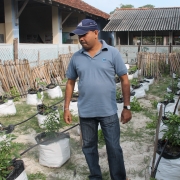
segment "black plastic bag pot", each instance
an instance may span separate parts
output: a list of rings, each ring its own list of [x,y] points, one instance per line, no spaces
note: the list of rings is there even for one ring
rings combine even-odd
[[[25,170],[23,161],[21,160],[18,160],[14,161],[12,166],[13,166],[14,169],[13,169],[6,179],[7,180],[14,180]]]
[[[162,157],[164,157],[166,159],[176,159],[180,158],[180,146],[172,146],[169,142],[165,148],[164,153],[163,151]],[[158,154],[161,154],[163,148],[166,142],[165,140],[160,140],[162,139],[158,140],[158,144],[157,151]]]
[[[58,86],[52,83],[48,85],[47,84],[46,88],[51,89],[56,88],[54,87]]]

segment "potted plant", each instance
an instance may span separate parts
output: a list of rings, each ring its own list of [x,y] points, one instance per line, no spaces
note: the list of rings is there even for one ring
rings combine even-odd
[[[10,97],[12,96],[8,93],[4,93],[4,95],[0,97],[0,116],[2,116],[15,115],[16,113],[16,108],[13,101],[13,97]]]
[[[16,142],[15,144],[12,140],[16,138],[11,134],[8,134],[0,133],[0,179],[3,180],[10,180],[14,179],[23,180],[27,180],[27,176],[24,170],[24,164],[22,160],[12,160],[15,156],[17,159],[18,155],[18,151],[20,150],[20,146],[18,146]]]
[[[159,155],[162,154],[161,160],[160,160],[157,171],[156,176],[157,179],[180,179],[180,175],[179,170],[180,172],[180,165],[179,167],[180,161],[180,116],[177,115],[170,112],[166,114],[167,119],[164,121],[166,128],[165,126],[162,130],[161,128],[161,132],[163,132],[163,137],[158,140],[157,155],[157,159]],[[166,147],[165,145],[166,143]]]
[[[48,114],[53,113],[54,110],[56,113],[56,115],[59,119],[59,112],[57,108],[57,106],[55,106],[49,107],[44,104],[39,104],[38,106],[37,104],[37,109],[38,113],[37,117],[39,126],[41,128],[45,128],[44,124],[47,118],[48,118]]]
[[[137,66],[131,66],[128,70],[128,79],[130,80],[134,78],[138,78],[138,70]]]
[[[34,83],[34,87],[29,89],[28,92],[27,96],[26,101],[27,104],[32,105],[42,104],[43,96],[43,89],[45,84],[46,84],[45,82],[41,82],[39,78],[36,78],[36,82]],[[37,82],[37,86],[35,85]]]
[[[57,117],[56,111],[52,111],[52,112],[48,114],[46,119],[44,122],[44,127],[45,131],[36,136],[35,140],[36,138],[37,143],[39,143],[39,163],[44,166],[51,167],[59,167],[67,161],[70,157],[69,134],[61,133],[58,132],[60,127],[61,127],[60,119],[61,118]]]
[[[45,87],[48,89],[46,91],[49,97],[53,99],[56,98],[63,97],[63,94],[61,89],[60,86],[52,83],[51,83]]]
[[[174,98],[174,94],[172,93],[168,93],[164,95],[164,99],[160,102],[157,104],[157,110],[159,114],[161,103],[163,107],[162,112],[162,116],[164,117],[167,112],[172,112],[173,114],[174,110],[176,104]],[[176,109],[176,114],[180,114],[178,112],[178,109]]]

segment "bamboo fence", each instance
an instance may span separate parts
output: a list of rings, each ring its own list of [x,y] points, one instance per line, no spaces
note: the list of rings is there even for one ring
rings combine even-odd
[[[33,88],[37,88],[37,77],[41,82],[45,82],[47,84],[53,83],[58,84],[60,85],[65,77],[65,72],[66,72],[69,61],[72,56],[72,53],[68,53],[70,54],[59,55],[59,58],[54,60],[49,60],[39,63],[41,64],[34,67],[30,67],[30,62],[27,60],[3,61],[5,62],[0,61],[0,80],[2,83],[2,87],[5,92],[10,92],[10,89],[14,87],[16,88],[18,92],[25,97],[27,95],[23,95],[27,93],[28,89]]]
[[[166,73],[170,74],[175,73],[179,75],[180,75],[180,54],[175,53],[171,53],[168,55],[164,53],[155,53],[139,52],[137,55],[137,68],[140,69],[141,69],[141,76],[151,76],[155,78],[155,79],[159,79],[162,73]]]

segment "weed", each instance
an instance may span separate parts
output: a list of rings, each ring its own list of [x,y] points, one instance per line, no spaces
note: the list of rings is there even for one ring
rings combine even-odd
[[[156,100],[152,100],[150,101],[153,108],[156,109],[157,107],[158,101]]]
[[[20,94],[16,87],[12,87],[10,90],[10,93],[12,97],[16,97],[14,99],[14,101],[19,101],[20,99]]]
[[[103,147],[101,146],[105,145],[105,141],[104,136],[101,128],[100,130],[99,128],[98,133],[98,140],[99,146]]]
[[[143,110],[143,108],[138,101],[136,97],[135,96],[132,100],[131,104],[130,102],[131,107],[131,111],[135,111],[138,112]]]
[[[42,173],[40,172],[38,172],[34,174],[30,174],[26,176],[28,176],[28,180],[46,180],[46,176]]]

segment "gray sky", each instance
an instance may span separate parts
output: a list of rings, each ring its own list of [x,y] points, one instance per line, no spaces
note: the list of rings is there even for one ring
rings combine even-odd
[[[149,4],[154,5],[156,8],[161,7],[180,7],[180,0],[145,0],[147,1],[141,0],[82,0],[85,2],[105,12],[109,14],[112,11],[117,7],[120,7],[120,4],[125,4],[123,5],[129,4],[134,5],[135,8],[137,8],[144,5]]]

